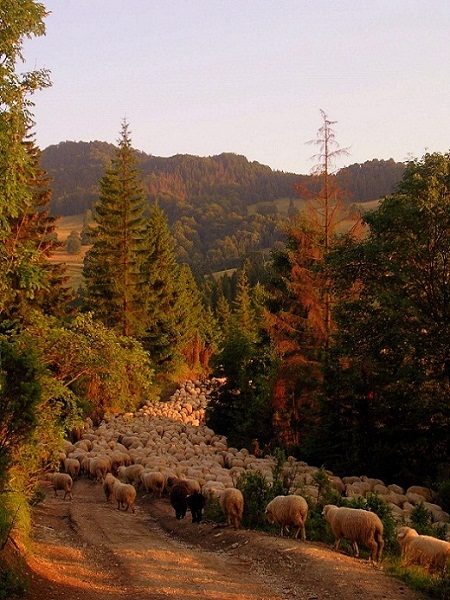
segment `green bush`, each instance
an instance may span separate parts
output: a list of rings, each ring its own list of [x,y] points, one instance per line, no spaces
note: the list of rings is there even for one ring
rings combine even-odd
[[[225,517],[222,510],[220,506],[219,499],[214,497],[212,498],[208,498],[204,510],[203,515],[205,519],[219,523],[225,523]]]
[[[318,488],[318,494],[317,503],[321,510],[325,505],[329,504],[333,504],[340,505],[341,501],[341,496],[337,491],[333,489],[329,478],[324,467],[320,467],[312,476],[315,483]]]
[[[308,515],[306,521],[306,535],[308,540],[315,541],[319,541],[330,544],[334,541],[334,537],[331,533],[330,529],[322,514],[323,506],[315,502],[309,503],[308,501],[309,506]]]
[[[419,534],[424,535],[430,535],[434,534],[432,526],[433,520],[431,512],[424,507],[423,501],[412,510],[411,516],[411,525]]]
[[[450,600],[450,574],[446,573],[431,574],[424,568],[417,565],[412,565],[404,566],[398,557],[384,561],[384,565],[386,572],[404,581],[407,586],[413,590],[426,595],[426,597],[439,600]]]
[[[246,526],[252,528],[263,528],[267,527],[267,522],[265,516],[265,510],[267,505],[273,498],[273,488],[264,476],[258,472],[246,471],[241,474],[237,481],[236,486],[242,493],[244,497],[244,513],[242,523]]]
[[[19,598],[24,596],[28,587],[27,582],[24,578],[11,568],[3,567],[0,564],[0,600],[11,600],[14,598]]]

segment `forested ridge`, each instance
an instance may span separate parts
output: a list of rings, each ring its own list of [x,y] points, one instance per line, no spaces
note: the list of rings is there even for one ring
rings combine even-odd
[[[254,204],[274,201],[280,198],[300,198],[294,187],[298,182],[309,189],[317,191],[317,180],[314,176],[274,170],[255,161],[251,162],[244,156],[232,153],[223,153],[215,156],[203,157],[185,154],[168,157],[158,157],[135,150],[141,172],[148,188],[149,197],[160,195],[167,203],[166,209],[170,222],[176,213],[176,205],[191,207],[215,202],[224,207],[242,211]],[[51,145],[42,151],[42,165],[52,179],[53,194],[51,204],[52,214],[60,216],[79,214],[91,209],[98,196],[98,186],[105,167],[114,154],[115,145],[100,141],[84,142],[65,141],[55,145]],[[337,174],[337,180],[347,193],[349,202],[365,202],[381,198],[393,192],[403,173],[406,164],[396,162],[392,159],[386,160],[375,159],[361,164],[354,164],[340,170]]]
[[[302,211],[306,200],[320,190],[320,180],[317,176],[286,173],[255,162],[249,162],[244,156],[228,153],[207,157],[188,155],[177,155],[167,158],[151,156],[135,150],[135,156],[149,206],[156,200],[165,213],[176,241],[178,259],[190,266],[197,276],[240,266],[245,258],[256,252],[269,252],[275,245],[283,243],[287,218]],[[98,200],[100,178],[115,152],[115,145],[97,142],[63,142],[43,150],[42,164],[52,179],[51,213],[56,216],[83,214],[91,210]],[[403,163],[391,161],[373,160],[360,165],[352,165],[338,172],[335,179],[345,193],[345,204],[361,203],[380,198],[393,191],[405,168]]]

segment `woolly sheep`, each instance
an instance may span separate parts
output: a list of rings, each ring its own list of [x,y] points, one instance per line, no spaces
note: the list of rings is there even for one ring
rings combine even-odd
[[[107,473],[110,469],[111,464],[109,458],[105,457],[96,457],[91,460],[89,466],[89,470],[90,476],[98,482],[102,483]]]
[[[368,547],[370,551],[370,559],[374,562],[378,562],[381,558],[382,551],[384,546],[383,535],[383,525],[379,517],[374,513],[366,510],[343,507],[338,507],[334,505],[325,505],[322,513],[329,524],[335,537],[334,549],[337,550],[341,539],[346,538],[351,542],[355,558],[359,556],[358,541]]]
[[[198,492],[194,492],[193,494],[188,495],[186,499],[188,507],[191,513],[192,517],[192,523],[200,523],[202,518],[202,514],[206,503],[206,499],[204,495]]]
[[[112,453],[110,457],[111,463],[111,469],[112,473],[117,474],[117,471],[120,466],[127,466],[131,465],[131,459],[128,453],[116,450]]]
[[[113,493],[114,497],[118,504],[118,510],[123,509],[127,511],[130,509],[135,514],[134,504],[136,497],[136,490],[134,486],[130,484],[124,483],[117,480],[113,486]]]
[[[48,478],[51,483],[54,490],[55,497],[57,497],[57,490],[64,490],[64,495],[63,499],[65,499],[68,494],[71,501],[73,498],[72,489],[73,485],[73,481],[70,475],[66,473],[61,473],[56,473],[48,474]]]
[[[77,459],[73,458],[66,458],[64,461],[64,468],[65,472],[69,474],[72,478],[72,480],[74,480],[78,477],[80,470],[80,463]]]
[[[110,502],[113,495],[113,490],[114,486],[119,480],[111,473],[107,473],[107,474],[104,479],[103,482],[102,486],[104,491],[107,502]]]
[[[175,510],[175,515],[177,519],[181,519],[185,517],[188,508],[187,499],[188,495],[190,495],[190,490],[186,482],[187,481],[180,480],[171,488],[169,497],[171,505]]]
[[[398,528],[397,535],[397,539],[400,546],[403,559],[407,563],[415,563],[432,570],[445,570],[450,560],[450,543],[427,535],[419,535],[415,529],[406,526]]]
[[[128,483],[133,485],[138,488],[141,482],[140,478],[140,474],[144,471],[144,466],[139,464],[133,464],[129,466],[120,466],[117,471],[117,476],[120,481],[124,483]]]
[[[297,538],[300,532],[302,540],[306,539],[305,523],[308,511],[308,506],[306,501],[301,495],[295,495],[283,496],[281,495],[274,498],[266,507],[266,517],[269,522],[281,526],[280,535],[283,536],[285,531],[289,535],[289,526],[297,526],[297,530],[293,538]]]
[[[227,521],[227,525],[232,526],[237,530],[239,527],[243,516],[244,506],[244,498],[242,492],[235,488],[227,488],[220,494],[219,501],[222,511],[225,516]]]
[[[146,492],[147,493],[151,492],[155,497],[161,497],[162,493],[164,489],[165,481],[164,475],[160,472],[151,472],[143,471],[140,475],[140,480],[143,485]]]

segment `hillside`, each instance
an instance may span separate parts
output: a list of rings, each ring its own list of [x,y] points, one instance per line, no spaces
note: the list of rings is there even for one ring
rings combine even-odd
[[[288,173],[274,170],[257,162],[249,162],[244,156],[228,153],[207,157],[178,155],[167,158],[151,156],[141,152],[136,153],[149,203],[156,200],[165,211],[175,239],[180,261],[189,264],[195,273],[202,275],[219,270],[237,267],[246,256],[267,251],[284,242],[285,230],[288,215],[300,212],[305,202],[294,187],[299,186],[310,196],[320,188],[320,180],[317,176]],[[115,150],[113,145],[97,141],[93,142],[62,142],[43,151],[42,165],[52,179],[51,213],[58,216],[83,215],[92,208],[98,197],[98,184]],[[336,176],[341,186],[345,187],[347,204],[366,203],[382,197],[392,192],[404,171],[404,163],[374,160],[360,165],[353,165],[339,172]]]

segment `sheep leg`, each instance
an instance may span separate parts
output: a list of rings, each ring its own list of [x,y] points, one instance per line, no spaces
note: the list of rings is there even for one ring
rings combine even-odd
[[[352,541],[353,554],[355,557],[359,557],[359,549],[356,541],[354,541],[353,543]]]

